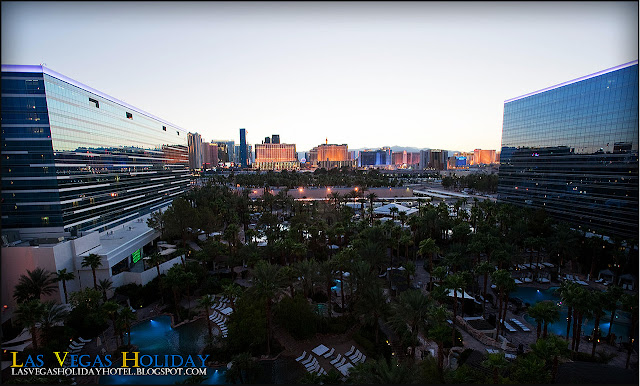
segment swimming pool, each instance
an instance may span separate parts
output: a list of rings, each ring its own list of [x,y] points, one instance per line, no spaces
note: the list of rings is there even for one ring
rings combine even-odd
[[[538,302],[547,300],[554,301],[558,306],[560,316],[559,321],[549,324],[548,328],[548,332],[562,336],[566,336],[567,318],[567,306],[563,305],[560,298],[555,292],[560,287],[551,287],[547,289],[538,289],[530,287],[519,287],[508,296],[513,298],[516,297],[521,299],[525,303],[532,305]],[[623,342],[628,341],[628,336],[630,327],[628,318],[626,313],[619,310],[616,313],[616,320],[611,328],[612,333],[618,337],[622,337]],[[606,335],[609,330],[611,313],[606,310],[600,321],[600,331],[601,335]],[[582,333],[589,336],[593,330],[595,322],[594,318],[583,318]],[[535,327],[537,324],[534,319],[525,314],[524,318]],[[574,333],[571,326],[570,334]]]
[[[334,281],[335,285],[331,287],[331,290],[337,292],[335,293],[340,294],[341,288],[341,284],[342,284],[340,279],[337,279]]]
[[[170,354],[189,355],[196,356],[205,345],[208,334],[206,321],[202,319],[175,328],[171,328],[171,317],[162,315],[136,325],[131,328],[131,344],[137,346],[141,355],[148,354]],[[185,380],[189,376],[125,376],[112,375],[100,377],[99,384],[111,385],[120,384],[173,384]],[[226,384],[224,369],[219,370],[207,369],[207,378],[202,384]]]

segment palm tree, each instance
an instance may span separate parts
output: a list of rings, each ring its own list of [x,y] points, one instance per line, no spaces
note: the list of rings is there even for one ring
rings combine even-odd
[[[633,349],[633,343],[636,338],[637,340],[638,328],[638,310],[639,298],[637,293],[633,295],[625,294],[622,296],[622,300],[623,310],[631,313],[631,325],[629,331],[629,337],[627,357],[625,366],[625,370],[629,368],[630,360]]]
[[[234,283],[230,283],[232,284],[225,285],[222,287],[223,291],[223,295],[230,299],[230,304],[233,311],[235,311],[235,299],[241,295],[242,293],[242,288],[236,284]]]
[[[75,274],[72,272],[67,272],[67,268],[62,269],[57,271],[55,280],[58,281],[62,281],[63,286],[64,298],[64,303],[68,303],[66,281],[73,280],[75,279]]]
[[[102,309],[111,319],[114,331],[114,334],[116,338],[116,343],[118,347],[122,344],[118,342],[119,331],[118,333],[118,327],[116,323],[116,319],[120,306],[117,302],[113,301],[107,301],[102,305]]]
[[[499,370],[504,368],[508,366],[508,362],[506,361],[504,353],[500,352],[501,353],[488,354],[488,358],[482,363],[491,368],[493,373],[493,383],[498,385],[499,381]]]
[[[579,349],[583,318],[589,315],[590,309],[590,291],[580,286],[575,288],[573,307],[574,314],[572,347],[577,353]]]
[[[211,322],[210,317],[209,319],[211,307],[214,305],[214,301],[212,299],[209,295],[203,295],[198,301],[198,307],[200,308],[205,312],[207,320],[209,339],[212,339],[213,337]]]
[[[52,301],[49,301],[44,303],[43,313],[40,316],[40,327],[43,333],[43,340],[45,343],[49,341],[51,337],[51,328],[56,325],[64,321],[68,314],[69,313],[66,306],[61,304],[57,304]]]
[[[407,281],[407,287],[411,289],[411,284],[410,279],[415,273],[416,272],[416,268],[415,264],[411,261],[407,261],[405,264],[405,270]]]
[[[542,327],[544,324],[544,329],[543,338],[547,338],[547,327],[549,323],[552,323],[558,319],[559,313],[557,307],[553,301],[543,301],[535,304],[528,309],[529,316],[535,319],[537,324],[537,338],[540,338]]]
[[[384,357],[377,360],[370,360],[365,363],[360,363],[351,368],[347,382],[354,384],[409,384],[416,382],[416,374],[414,369],[398,362],[395,357],[388,363]]]
[[[458,301],[457,294],[458,289],[464,287],[465,283],[463,276],[459,273],[455,273],[447,277],[445,281],[445,287],[449,289],[453,289],[453,323],[454,327],[452,333],[452,347],[455,346],[455,325],[457,321],[457,309]]]
[[[595,357],[596,346],[599,340],[600,334],[600,330],[599,326],[601,318],[604,314],[604,307],[606,306],[607,296],[604,292],[594,291],[590,295],[590,303],[591,313],[595,316],[593,334],[592,351],[591,356]],[[613,318],[610,322],[613,323]]]
[[[314,283],[318,275],[318,263],[313,259],[306,259],[302,261],[295,263],[294,267],[298,270],[302,277],[303,291],[305,297],[309,297],[313,294]]]
[[[102,292],[103,296],[103,301],[106,302],[107,300],[107,292],[113,288],[113,283],[110,279],[106,278],[108,279],[101,279],[99,282],[97,289]]]
[[[487,290],[488,279],[488,275],[495,270],[494,266],[490,263],[485,261],[475,266],[475,272],[482,275],[484,280],[483,285],[483,317],[485,313],[486,302]]]
[[[506,313],[508,301],[508,293],[515,289],[515,282],[511,275],[508,271],[504,270],[497,270],[491,274],[493,283],[496,285],[496,289],[498,293],[499,307],[498,305],[497,330],[497,335],[499,335],[503,321],[506,316]]]
[[[605,293],[605,309],[609,310],[611,313],[609,328],[607,335],[609,337],[611,337],[611,330],[613,323],[615,319],[615,315],[617,310],[617,305],[623,293],[622,289],[618,286],[614,286],[607,287],[607,291]]]
[[[42,268],[37,268],[32,271],[27,270],[27,275],[19,275],[18,283],[15,287],[13,297],[20,303],[35,299],[40,300],[42,295],[50,295],[56,290],[56,280],[53,276],[52,273]]]
[[[424,295],[420,290],[409,290],[402,293],[399,298],[399,302],[392,306],[394,311],[390,321],[398,330],[402,330],[404,326],[408,326],[410,335],[411,347],[411,362],[415,361],[415,345],[419,332],[425,330],[425,320],[430,309],[430,299]]]
[[[442,266],[437,266],[433,271],[432,277],[436,279],[438,284],[441,285],[443,281],[446,277],[448,274],[448,270],[446,267]],[[433,281],[431,281],[430,283],[432,287],[433,285]]]
[[[31,334],[34,350],[38,350],[37,326],[40,321],[45,310],[45,305],[37,299],[32,299],[25,302],[19,303],[16,312],[16,319],[18,323],[24,327],[29,329]]]
[[[334,282],[334,267],[335,263],[334,260],[327,260],[319,264],[319,277],[325,281],[326,287],[327,298],[328,298],[327,302],[329,314],[330,319],[332,315],[331,309],[332,305],[332,295],[331,288]]]
[[[87,256],[84,257],[82,263],[82,267],[87,268],[85,267],[90,267],[92,271],[94,284],[94,289],[97,289],[97,284],[96,269],[102,266],[101,258],[99,255],[95,254],[92,253]]]
[[[123,329],[127,331],[128,341],[127,345],[130,346],[131,344],[131,322],[137,319],[136,316],[131,309],[127,307],[123,307],[118,314],[118,318]]]
[[[442,375],[444,354],[444,341],[449,338],[451,332],[451,328],[446,321],[449,317],[449,313],[444,305],[440,305],[438,306],[432,305],[428,313],[429,328],[428,329],[428,337],[436,342],[438,346],[438,369],[440,374]]]
[[[271,323],[272,313],[271,311],[273,299],[278,293],[281,288],[281,285],[279,272],[279,267],[264,261],[260,261],[255,267],[253,273],[254,276],[252,289],[257,292],[258,295],[266,299],[267,335],[267,355],[270,356],[271,352],[271,344],[272,328]]]
[[[373,224],[373,210],[374,202],[377,197],[378,196],[374,193],[371,193],[366,196],[366,197],[369,201],[370,222],[371,227]]]
[[[567,348],[568,343],[560,337],[552,334],[546,338],[540,339],[530,346],[534,355],[546,361],[550,358],[553,358],[551,370],[551,383],[554,384],[557,375],[559,358],[561,356],[566,357],[569,353],[568,346]]]
[[[577,283],[569,281],[563,281],[560,286],[556,291],[560,295],[562,303],[564,303],[567,307],[567,318],[566,339],[568,342],[571,328],[573,313],[573,305],[578,285]]]
[[[379,335],[378,320],[382,317],[388,314],[389,309],[389,305],[380,285],[379,282],[375,282],[371,285],[365,286],[356,305],[356,312],[363,317],[365,324],[372,326],[375,330],[375,340],[376,346],[379,342]]]
[[[157,271],[157,276],[160,277],[160,270],[159,265],[163,263],[165,260],[164,256],[163,256],[158,253],[155,253],[149,256],[149,264],[150,264],[156,267]]]
[[[429,255],[429,262],[430,284],[430,291],[432,287],[432,285],[433,267],[433,254],[438,253],[439,249],[435,242],[432,238],[428,238],[423,240],[419,243],[419,247],[418,252],[421,256]]]
[[[399,212],[399,209],[396,207],[394,206],[390,208],[389,211],[392,216],[392,220],[394,223],[395,219],[395,214]]]
[[[408,251],[409,247],[413,245],[413,238],[410,232],[402,232],[401,236],[399,240],[400,245],[403,245],[405,248],[405,261],[408,261]]]
[[[299,273],[292,265],[282,266],[279,272],[281,277],[281,281],[282,281],[284,285],[289,285],[291,298],[295,297],[294,284],[298,281]]]
[[[240,384],[251,383],[247,373],[249,373],[254,370],[258,368],[258,365],[252,357],[250,352],[243,352],[232,357],[231,366],[226,373],[226,380],[234,383],[238,379]]]

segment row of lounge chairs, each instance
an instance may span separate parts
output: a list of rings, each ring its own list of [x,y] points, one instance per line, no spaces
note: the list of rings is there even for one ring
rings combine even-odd
[[[495,349],[486,348],[486,351],[490,354],[498,354],[502,351]],[[516,359],[516,355],[507,353],[504,353],[505,358],[508,359],[512,359],[510,360]]]
[[[226,317],[221,314],[222,313],[214,312],[209,317],[209,319],[217,325],[218,325],[223,337],[227,337],[228,329],[226,325]]]
[[[351,367],[358,363],[363,363],[367,360],[365,355],[353,346],[352,346],[350,350],[343,354],[339,353],[334,356],[335,348],[332,348],[322,355],[321,356],[327,359],[331,359],[330,364],[334,366],[343,376],[347,376]],[[319,374],[326,374],[326,372],[319,364],[316,357],[311,354],[305,359],[307,355],[306,350],[301,356],[295,359],[295,360],[304,365],[308,372],[315,372]]]
[[[572,281],[582,285],[588,285],[588,283],[582,280],[577,276],[573,277],[575,276],[571,274],[566,274],[565,276],[565,280]]]

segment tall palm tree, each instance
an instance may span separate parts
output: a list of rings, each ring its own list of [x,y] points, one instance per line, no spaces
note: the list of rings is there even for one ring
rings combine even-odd
[[[606,307],[607,296],[604,292],[594,291],[590,295],[590,310],[594,317],[594,328],[593,333],[592,352],[590,356],[595,357],[596,346],[599,341],[600,334],[600,330],[599,326],[601,318],[604,314],[604,307]],[[612,324],[613,320],[612,318],[611,322]]]
[[[54,278],[52,273],[42,268],[37,268],[32,271],[27,270],[27,275],[19,275],[18,283],[15,287],[13,297],[20,303],[35,299],[40,300],[42,295],[49,295],[53,293],[57,287],[55,278]]]
[[[585,316],[589,316],[590,312],[590,291],[578,285],[575,289],[573,304],[574,315],[573,330],[572,349],[578,352],[581,340],[580,339],[582,329],[583,319]]]
[[[318,263],[312,258],[295,263],[294,266],[300,273],[302,278],[303,290],[305,297],[310,297],[313,293],[314,283],[318,275]]]
[[[606,292],[605,301],[605,309],[609,310],[611,313],[609,328],[607,336],[611,337],[611,329],[616,316],[615,316],[618,306],[618,301],[620,300],[623,293],[622,289],[618,286],[613,285],[607,288]]]
[[[103,296],[103,301],[106,302],[107,300],[107,292],[113,288],[113,283],[110,279],[106,278],[108,279],[101,279],[99,282],[97,289],[102,292]]]
[[[556,304],[552,301],[543,301],[535,304],[528,309],[529,316],[535,319],[537,324],[537,338],[540,338],[542,327],[544,324],[544,329],[543,338],[547,338],[547,327],[549,323],[552,323],[558,319],[559,313]]]
[[[211,307],[214,305],[214,301],[212,299],[209,295],[203,295],[202,297],[198,299],[198,307],[202,309],[205,313],[206,315],[209,338],[209,340],[213,338],[211,322],[210,317],[209,319]]]
[[[233,311],[235,311],[235,299],[241,295],[242,293],[242,288],[238,285],[234,283],[230,283],[232,284],[225,285],[222,287],[223,291],[223,295],[230,299],[230,305]]]
[[[432,288],[433,264],[433,255],[439,252],[439,249],[435,242],[432,238],[428,238],[423,240],[419,243],[419,247],[418,252],[421,256],[429,256],[429,262],[430,284],[430,289]]]
[[[149,256],[149,264],[150,264],[156,267],[157,271],[157,276],[160,277],[160,270],[159,265],[163,263],[165,260],[164,256],[163,256],[158,253],[155,253]]]
[[[633,295],[625,294],[622,296],[622,300],[623,310],[631,313],[631,324],[629,332],[629,337],[627,357],[625,366],[625,370],[629,368],[630,360],[633,349],[633,344],[634,340],[638,338],[638,323],[639,317],[638,313],[639,297],[637,293]]]
[[[559,357],[565,357],[569,355],[568,343],[560,337],[552,334],[546,338],[538,339],[535,343],[530,345],[533,354],[546,361],[552,358],[551,375],[551,384],[555,383],[558,369]]]
[[[356,312],[363,317],[365,324],[372,326],[375,330],[375,343],[378,344],[379,340],[379,335],[378,320],[382,317],[387,315],[389,310],[389,305],[381,287],[378,281],[373,283],[375,284],[371,285],[365,286],[356,305]]]
[[[92,271],[94,284],[94,289],[97,289],[97,284],[96,269],[102,266],[101,258],[99,255],[95,254],[92,253],[87,256],[84,257],[82,263],[82,267],[87,268],[85,267],[90,267]]]
[[[370,193],[365,197],[369,200],[369,204],[370,222],[371,227],[373,224],[373,217],[374,219],[373,212],[374,202],[375,200],[378,196],[374,193]]]
[[[398,208],[394,206],[389,209],[390,214],[392,215],[392,221],[395,221],[395,214],[399,212],[399,210]]]
[[[451,332],[451,328],[446,322],[449,317],[449,312],[443,304],[438,306],[432,305],[428,312],[428,322],[429,324],[427,337],[435,341],[438,347],[438,370],[441,375],[443,370],[444,348],[444,341],[449,338]]]
[[[483,293],[482,293],[484,301],[483,302],[483,317],[485,313],[486,302],[487,290],[488,279],[488,275],[495,270],[494,266],[490,263],[485,261],[475,266],[475,273],[483,275]]]
[[[318,276],[325,282],[326,286],[327,302],[329,314],[330,319],[332,315],[331,309],[332,305],[332,293],[331,288],[334,282],[335,272],[334,273],[335,260],[327,260],[320,263],[318,267],[319,271]]]
[[[498,309],[497,326],[496,324],[497,331],[497,335],[499,335],[503,321],[506,316],[506,313],[508,301],[508,294],[515,289],[515,282],[508,271],[504,270],[497,270],[491,274],[493,283],[496,285],[496,289],[498,293],[498,302],[499,304]]]
[[[18,323],[24,327],[29,329],[31,334],[34,350],[38,349],[37,324],[39,324],[46,306],[37,299],[32,299],[25,302],[19,303],[16,312],[16,319]]]
[[[383,357],[377,360],[370,360],[364,363],[357,364],[350,370],[347,382],[355,384],[409,384],[416,382],[416,374],[415,369],[399,362],[395,357],[389,362]]]
[[[566,336],[565,338],[568,342],[572,323],[574,298],[575,299],[577,288],[579,284],[569,281],[563,281],[560,286],[556,291],[560,297],[563,304],[567,306],[567,321]]]
[[[64,299],[64,303],[68,303],[68,299],[67,292],[66,282],[75,279],[75,274],[72,272],[67,272],[66,268],[57,271],[55,280],[57,281],[61,281],[63,285]]]
[[[255,267],[253,273],[254,276],[252,289],[257,292],[258,295],[265,298],[266,315],[267,323],[267,355],[270,356],[271,352],[271,345],[272,327],[271,323],[272,315],[272,307],[273,299],[279,292],[282,286],[278,272],[280,267],[261,260]]]
[[[402,293],[399,298],[399,302],[392,306],[394,311],[390,321],[397,329],[401,330],[401,326],[408,326],[411,337],[411,362],[415,361],[415,342],[420,332],[425,330],[425,320],[430,309],[430,299],[424,295],[420,290],[409,290]]]
[[[39,324],[41,329],[43,333],[43,340],[45,343],[49,341],[51,337],[51,328],[63,322],[69,313],[66,306],[61,304],[57,304],[52,301],[49,301],[44,303],[43,313],[40,316]]]
[[[459,289],[464,287],[465,283],[464,277],[460,273],[456,273],[448,276],[445,280],[445,287],[449,289],[453,289],[453,323],[454,327],[452,333],[452,347],[455,346],[455,325],[457,322],[457,309],[458,301],[457,294]]]
[[[108,301],[102,304],[102,308],[103,312],[107,314],[111,320],[114,331],[114,335],[116,338],[116,345],[119,346],[122,344],[118,341],[119,334],[118,327],[116,320],[117,316],[120,306],[117,302],[113,301]]]
[[[127,345],[130,346],[131,344],[131,322],[136,320],[137,318],[131,309],[127,307],[123,307],[118,314],[118,318],[123,329],[127,331],[128,340]]]
[[[490,354],[489,353],[487,359],[482,363],[491,368],[493,373],[493,383],[498,385],[499,381],[499,371],[504,368],[508,367],[508,363],[505,358],[505,354],[502,352],[498,353],[494,353]]]

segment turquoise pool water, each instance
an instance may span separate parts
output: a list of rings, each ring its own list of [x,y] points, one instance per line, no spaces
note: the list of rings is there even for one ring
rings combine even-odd
[[[560,320],[548,326],[548,332],[562,336],[566,336],[567,316],[567,307],[563,305],[559,296],[554,292],[560,287],[552,287],[540,290],[530,287],[518,287],[514,292],[510,293],[510,297],[515,297],[520,298],[524,302],[532,305],[538,302],[548,300],[553,301],[558,305]],[[616,313],[616,320],[611,328],[612,333],[618,337],[622,337],[623,342],[628,341],[628,337],[630,325],[626,313],[619,310]],[[611,313],[608,311],[602,316],[599,324],[601,335],[606,335],[609,330]],[[589,336],[592,332],[595,324],[594,318],[583,318],[582,333]],[[537,325],[534,319],[525,314],[524,318],[535,327]],[[574,333],[571,326],[570,334]]]
[[[205,340],[208,335],[206,321],[201,319],[174,329],[171,325],[171,320],[169,316],[163,315],[131,327],[131,343],[139,348],[141,355],[168,354],[191,355],[195,357],[206,344]],[[118,384],[172,384],[186,380],[189,376],[114,376],[100,376],[99,384],[113,385]],[[225,384],[225,370],[207,369],[207,379],[202,384]]]
[[[337,279],[334,281],[335,285],[331,287],[331,290],[337,292],[335,293],[340,294],[341,288],[341,280],[339,279]]]

